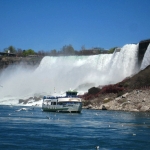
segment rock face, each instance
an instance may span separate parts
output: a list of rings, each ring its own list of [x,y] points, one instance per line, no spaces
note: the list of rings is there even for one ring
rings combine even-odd
[[[105,105],[102,105],[101,109],[104,110],[108,110],[110,106],[107,104],[103,104]]]
[[[150,39],[146,39],[148,40],[143,40],[139,42],[139,53],[144,54],[150,42]]]
[[[139,43],[139,51],[138,56],[139,66],[140,66],[143,58],[146,50],[148,46],[150,43],[150,39],[145,40],[141,41]]]
[[[26,104],[38,101],[42,100],[41,99],[41,97],[31,97],[27,99],[19,99],[19,104],[22,104],[20,103],[25,104]]]
[[[131,77],[129,77],[120,82],[116,84],[102,87],[102,88],[98,94],[92,95],[85,94],[82,98],[84,99],[83,104],[86,106],[91,105],[92,107],[92,109],[101,109],[114,110],[133,111],[150,111],[150,65],[143,70]]]
[[[43,57],[4,57],[0,56],[0,70],[1,70],[9,66],[21,64],[25,66],[30,65],[28,66],[32,66],[39,65],[41,60],[42,60]]]
[[[112,99],[111,95],[104,95],[107,96],[100,101],[96,103],[96,100],[92,100],[91,105],[90,103],[90,108],[93,109],[110,110],[114,110],[131,111],[150,111],[150,90],[148,89],[144,89],[146,90],[133,90],[133,91],[129,93],[125,93],[125,94],[119,97],[114,98]]]

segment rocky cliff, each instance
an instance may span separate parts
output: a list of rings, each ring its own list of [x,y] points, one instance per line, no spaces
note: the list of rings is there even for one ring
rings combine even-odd
[[[147,67],[147,68],[141,71],[137,74],[132,77],[128,78],[121,82],[114,85],[111,85],[103,87],[97,94],[88,93],[82,96],[83,98],[84,108],[108,110],[114,110],[133,111],[150,111],[150,75],[149,77],[150,71],[150,66]],[[92,88],[92,92],[94,89],[95,88]],[[117,89],[120,88],[119,90]]]
[[[43,57],[0,57],[0,70],[1,70],[9,66],[14,65],[22,64],[26,66],[27,65],[33,66],[38,65],[39,65],[39,64]]]

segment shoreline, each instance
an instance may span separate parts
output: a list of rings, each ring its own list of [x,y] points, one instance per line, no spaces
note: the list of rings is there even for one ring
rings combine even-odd
[[[105,110],[121,111],[138,112],[150,112],[150,91],[149,89],[146,89],[142,90],[133,90],[132,92],[126,93],[123,95],[119,97],[111,98],[111,95],[107,95],[106,93],[105,98],[101,99],[101,100],[98,98],[93,100],[90,100],[90,104],[83,106],[83,109],[88,109]],[[84,103],[88,101],[86,100],[84,100]],[[99,98],[100,96],[101,96],[100,94]]]

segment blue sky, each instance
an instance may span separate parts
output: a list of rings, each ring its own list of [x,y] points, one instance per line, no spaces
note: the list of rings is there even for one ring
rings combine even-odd
[[[11,45],[12,45],[16,48],[27,49],[31,48],[36,51],[42,50],[47,51],[54,49],[60,50],[63,46],[71,44],[76,50],[80,50],[83,45],[87,48],[98,47],[109,49],[116,46],[121,47],[126,44],[137,43],[141,40],[145,39],[150,38],[150,0],[0,0],[0,50],[3,51],[3,49]]]

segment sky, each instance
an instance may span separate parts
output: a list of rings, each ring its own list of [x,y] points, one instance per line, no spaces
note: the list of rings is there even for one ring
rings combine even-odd
[[[142,40],[150,38],[150,17],[150,0],[0,0],[0,52],[11,45],[16,48],[20,48],[24,50],[32,48],[35,51],[49,51],[53,49],[60,50],[63,46],[71,44],[75,50],[81,50],[82,45],[83,46],[88,49],[95,47],[100,47],[105,49],[109,49],[115,47],[122,47],[126,44],[137,43]]]

